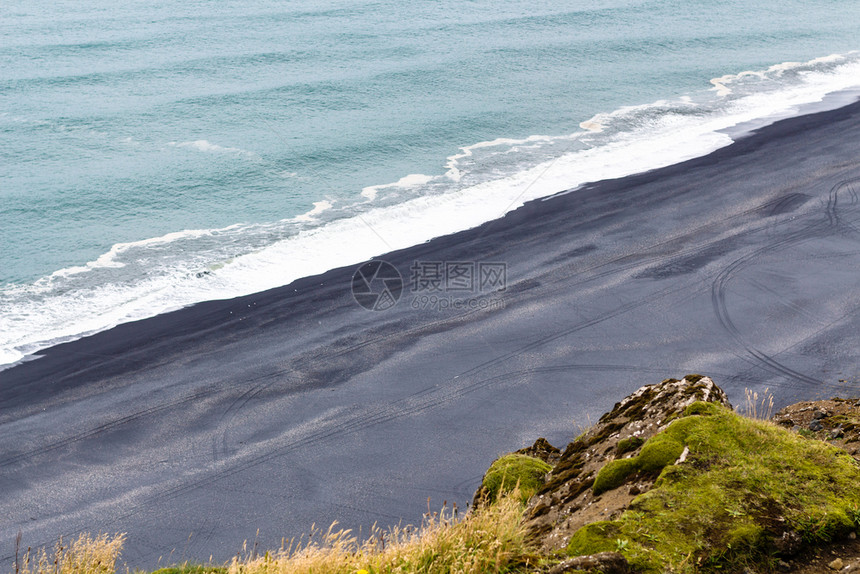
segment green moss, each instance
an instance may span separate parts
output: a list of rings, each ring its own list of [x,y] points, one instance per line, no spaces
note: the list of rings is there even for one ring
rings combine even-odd
[[[618,459],[608,463],[602,467],[595,478],[592,488],[595,495],[598,495],[608,490],[616,488],[625,482],[628,476],[636,472],[637,468],[635,459]]]
[[[726,547],[736,552],[741,551],[754,551],[764,547],[764,537],[767,535],[765,529],[753,522],[746,522],[733,527],[728,533],[726,537]]]
[[[482,486],[487,493],[490,502],[495,501],[500,491],[511,492],[518,484],[523,502],[527,501],[533,495],[544,485],[544,477],[553,467],[539,459],[520,454],[510,454],[499,458],[489,468],[484,478]]]
[[[642,438],[634,436],[629,437],[619,441],[616,447],[616,452],[618,456],[620,456],[628,452],[634,451],[640,447],[644,442]]]
[[[683,413],[683,416],[701,415],[705,416],[719,414],[726,410],[721,406],[715,403],[701,401],[697,401],[686,407]]]
[[[684,379],[685,379],[690,383],[694,384],[700,381],[705,376],[698,374],[689,374],[684,377]]]
[[[669,434],[661,433],[645,442],[640,453],[636,457],[617,459],[606,464],[598,472],[592,488],[595,495],[616,488],[624,483],[628,477],[639,471],[652,474],[658,473],[665,467],[675,462],[683,452],[684,444]],[[638,443],[642,443],[641,438]]]
[[[618,525],[612,522],[603,521],[588,524],[581,528],[572,536],[567,548],[568,554],[572,556],[588,555],[602,552],[615,551],[617,547],[615,540],[619,531]]]
[[[749,568],[756,571],[770,571],[776,550],[771,543],[789,529],[799,534],[807,546],[825,543],[860,527],[860,467],[847,453],[826,443],[808,440],[776,425],[742,417],[721,406],[693,406],[688,412],[646,443],[637,457],[613,461],[600,470],[595,481],[595,492],[644,467],[662,470],[652,490],[637,497],[618,520],[575,532],[567,549],[570,554],[613,549],[619,539],[628,541],[621,551],[635,569],[644,572],[734,571]],[[685,446],[690,450],[685,464],[672,464]]]
[[[646,442],[638,456],[634,459],[638,468],[644,472],[651,473],[659,472],[665,467],[675,462],[683,452],[684,444],[667,433],[662,433],[653,437]]]

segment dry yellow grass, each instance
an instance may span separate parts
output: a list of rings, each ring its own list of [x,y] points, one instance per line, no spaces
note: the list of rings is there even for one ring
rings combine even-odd
[[[447,511],[427,516],[421,529],[394,528],[384,533],[378,532],[361,544],[349,531],[324,532],[320,541],[287,548],[255,558],[236,557],[228,566],[228,574],[350,574],[439,573],[475,574],[532,571],[538,557],[525,539],[525,532],[521,524],[522,506],[515,492],[492,505],[483,507],[458,521]]]
[[[413,573],[436,574],[483,574],[533,571],[539,558],[537,552],[527,541],[521,521],[523,508],[519,498],[519,490],[515,490],[491,505],[485,505],[459,518],[451,509],[427,514],[421,528],[397,527],[385,531],[375,530],[367,540],[360,541],[348,530],[336,530],[334,525],[326,531],[312,533],[308,541],[296,543],[276,551],[235,557],[226,567],[228,574],[400,574]],[[126,535],[92,537],[85,534],[68,543],[59,542],[52,550],[27,551],[15,564],[14,574],[114,574],[117,570],[117,561]],[[224,567],[200,568],[176,567],[177,572],[224,571]]]
[[[753,392],[750,388],[745,388],[745,398],[746,402],[740,411],[748,418],[765,421],[770,420],[773,415],[774,397],[767,387],[760,398],[758,392]]]
[[[116,566],[125,538],[125,534],[118,534],[112,537],[105,534],[94,537],[88,534],[82,534],[67,543],[60,539],[52,550],[41,549],[34,551],[29,549],[17,558],[14,566],[16,574],[113,574],[116,570]]]

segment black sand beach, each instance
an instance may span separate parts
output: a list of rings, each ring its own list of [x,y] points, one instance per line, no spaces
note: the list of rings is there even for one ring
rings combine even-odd
[[[797,400],[860,393],[860,227],[860,102],[840,109],[781,121],[706,157],[636,176],[600,183],[527,206],[478,228],[383,256],[408,279],[413,261],[502,262],[507,265],[507,290],[484,295],[488,309],[414,310],[408,284],[395,308],[372,313],[357,305],[349,292],[354,267],[334,270],[275,290],[230,301],[205,303],[49,349],[43,357],[0,373],[0,562],[11,564],[16,533],[22,531],[25,548],[84,530],[129,533],[124,558],[133,568],[192,559],[226,559],[258,534],[262,548],[336,520],[350,528],[420,521],[421,513],[446,501],[465,506],[490,462],[498,455],[527,445],[542,435],[561,447],[620,398],[641,385],[694,372],[710,375],[739,404],[745,388],[773,391],[779,406]]]

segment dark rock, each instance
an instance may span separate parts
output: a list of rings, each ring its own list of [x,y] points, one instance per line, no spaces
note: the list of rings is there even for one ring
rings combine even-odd
[[[542,437],[537,439],[532,446],[518,450],[515,454],[521,454],[540,459],[549,464],[553,465],[558,461],[561,456],[561,450],[549,443],[545,438]]]
[[[821,420],[830,416],[828,413],[821,411],[817,411],[813,414],[813,418],[816,420]]]
[[[631,495],[635,495],[633,496],[640,494],[641,492],[640,488],[637,485],[633,484],[635,485],[631,485],[628,492]]]
[[[791,531],[785,531],[780,537],[773,540],[774,548],[777,550],[778,554],[784,557],[791,557],[797,554],[801,548],[803,541],[802,537],[797,532]]]
[[[823,426],[819,420],[812,420],[809,424],[808,429],[815,432],[822,430]]]
[[[584,571],[594,572],[598,571],[604,574],[626,574],[629,570],[629,565],[626,559],[620,553],[614,552],[604,552],[596,554],[576,557],[564,561],[552,567],[547,574],[561,574],[577,570]]]

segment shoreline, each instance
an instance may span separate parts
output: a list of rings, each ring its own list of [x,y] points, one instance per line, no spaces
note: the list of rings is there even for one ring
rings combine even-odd
[[[702,371],[735,396],[744,388],[771,386],[781,404],[812,393],[856,389],[860,366],[852,315],[858,308],[852,292],[860,238],[851,223],[859,214],[852,182],[860,180],[855,144],[860,138],[860,101],[834,110],[780,120],[701,158],[539,199],[482,226],[381,256],[407,277],[412,261],[504,261],[508,272],[503,308],[483,311],[415,311],[402,300],[390,311],[367,312],[353,301],[349,289],[356,266],[343,267],[264,292],[230,300],[204,302],[40,351],[41,358],[1,371],[0,423],[10,440],[0,452],[0,490],[8,494],[0,509],[14,524],[0,528],[0,540],[12,541],[19,527],[34,547],[45,537],[82,530],[115,529],[149,533],[171,508],[170,525],[127,548],[129,563],[149,564],[167,548],[236,548],[259,527],[265,540],[305,531],[312,520],[339,518],[345,527],[419,518],[427,497],[465,502],[496,451],[540,435],[562,444],[577,434],[569,419],[603,412],[611,398],[645,380]],[[227,509],[237,520],[227,529],[216,519]],[[47,501],[31,518],[33,499]],[[190,531],[200,538],[185,545]]]
[[[432,242],[443,241],[490,227],[525,209],[530,209],[530,205],[550,201],[586,188],[593,188],[600,185],[608,185],[612,182],[637,179],[656,172],[670,171],[724,154],[735,155],[738,149],[748,150],[746,140],[756,137],[763,130],[768,130],[779,124],[840,113],[860,104],[860,88],[828,94],[823,101],[804,104],[798,113],[787,117],[778,116],[773,121],[763,118],[749,122],[749,127],[742,125],[724,131],[735,139],[732,144],[695,158],[621,177],[595,181],[547,196],[529,200],[522,206],[498,218],[489,220],[476,227],[433,238],[421,244],[414,245],[377,256],[370,260],[384,260],[391,255],[407,252]],[[321,273],[299,278],[285,285],[246,295],[224,299],[216,299],[197,302],[182,308],[152,316],[119,324],[107,329],[44,348],[7,365],[0,365],[0,372],[7,371],[44,358],[61,348],[63,353],[79,354],[83,356],[89,353],[74,350],[74,344],[82,340],[88,341],[128,326],[135,326],[164,317],[172,317],[198,307],[220,307],[219,311],[234,309],[233,302],[249,301],[255,304],[258,299],[270,299],[280,297],[293,297],[295,292],[300,293],[332,278],[342,279],[347,271],[353,273],[362,263],[336,267]],[[207,310],[200,314],[189,314],[191,319],[205,319],[211,311]],[[175,323],[183,322],[184,318],[174,318]],[[805,122],[801,122],[798,127],[803,127]]]
[[[657,126],[617,132],[619,146],[599,140],[587,151],[572,151],[518,173],[463,188],[456,192],[413,198],[395,205],[370,207],[367,212],[333,220],[283,240],[274,242],[256,253],[240,254],[223,267],[215,263],[216,277],[202,278],[210,272],[205,264],[194,273],[196,280],[165,269],[167,276],[146,288],[136,281],[113,283],[110,276],[101,276],[102,286],[115,285],[107,291],[88,281],[89,271],[80,275],[80,281],[70,279],[86,269],[102,274],[106,267],[134,265],[138,250],[149,244],[171,243],[199,235],[218,235],[242,224],[234,224],[225,228],[175,231],[159,237],[130,239],[131,243],[118,243],[86,265],[58,269],[23,290],[21,298],[14,296],[7,300],[9,329],[0,346],[0,372],[34,357],[45,349],[113,328],[119,324],[146,319],[206,301],[225,300],[266,291],[343,266],[359,265],[363,258],[377,257],[381,252],[410,247],[438,237],[476,227],[532,200],[573,191],[585,184],[642,173],[707,154],[775,121],[840,107],[859,97],[860,88],[842,85],[834,91],[818,93],[819,100],[798,104],[776,103],[767,111],[756,109],[755,118],[728,112],[722,115],[704,106],[705,116],[687,126],[668,130]],[[24,294],[43,280],[51,284],[38,308]],[[545,136],[548,140],[592,138],[602,129],[595,133],[579,132],[566,136]],[[648,103],[611,112],[608,117],[649,108]],[[463,156],[494,142],[481,142],[461,148]],[[709,128],[692,138],[688,130],[702,128],[701,122]],[[341,253],[337,245],[350,243],[350,249]],[[446,167],[452,168],[455,156],[447,158]],[[857,54],[850,52],[835,59],[845,59]],[[680,143],[672,132],[683,134]],[[500,139],[511,145],[519,140]],[[442,175],[420,177],[438,180]],[[314,253],[317,257],[306,259],[306,253]],[[618,161],[626,156],[634,161]]]

